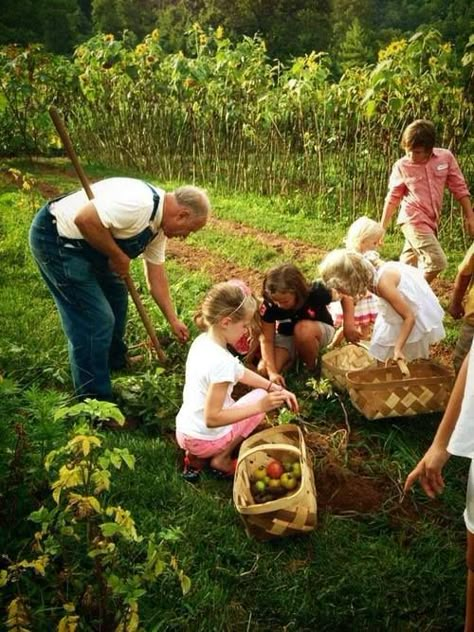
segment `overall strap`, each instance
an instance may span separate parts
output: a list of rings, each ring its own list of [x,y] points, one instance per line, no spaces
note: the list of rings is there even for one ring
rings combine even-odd
[[[160,200],[160,197],[157,192],[152,185],[146,182],[145,184],[149,187],[153,194],[153,209],[150,218],[150,222],[153,222],[154,219],[157,211]]]

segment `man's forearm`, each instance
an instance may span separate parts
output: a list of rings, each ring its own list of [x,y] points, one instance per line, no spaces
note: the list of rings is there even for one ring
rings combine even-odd
[[[145,274],[149,290],[152,296],[166,319],[170,324],[177,320],[177,315],[170,295],[169,286],[165,270],[163,265],[147,264],[145,261]]]

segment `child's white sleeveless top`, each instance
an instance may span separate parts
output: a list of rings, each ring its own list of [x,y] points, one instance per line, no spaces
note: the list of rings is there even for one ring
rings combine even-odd
[[[398,289],[415,314],[416,321],[402,352],[408,361],[420,358],[429,358],[429,348],[431,344],[440,340],[445,336],[443,322],[444,312],[431,288],[424,278],[422,272],[416,268],[399,262],[386,262],[376,271],[375,280],[376,287],[382,274],[389,269],[396,269],[400,274]],[[395,343],[404,320],[385,299],[378,297],[378,313],[375,323],[369,351],[377,359],[384,361],[392,357]]]

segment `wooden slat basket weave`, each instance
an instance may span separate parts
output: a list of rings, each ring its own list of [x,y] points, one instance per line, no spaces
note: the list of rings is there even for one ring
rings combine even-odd
[[[248,535],[260,540],[264,540],[310,532],[316,526],[317,514],[316,491],[312,464],[308,457],[305,442],[301,429],[293,423],[270,428],[249,437],[241,445],[234,482],[233,495],[235,505],[245,525]],[[280,460],[286,457],[290,457],[300,462],[302,475],[299,487],[292,493],[261,504],[254,503],[251,488],[251,478],[254,471],[261,465],[266,465],[275,458]]]
[[[453,385],[454,375],[450,370],[430,360],[419,360],[409,364],[410,376],[404,377],[400,368],[396,365],[352,371],[347,373],[348,391],[353,404],[367,419],[374,419],[403,416],[410,416],[433,412],[443,411],[446,407]]]
[[[324,354],[322,358],[322,376],[332,382],[337,389],[344,390],[348,388],[346,376],[348,371],[363,369],[377,366],[377,361],[372,357],[364,347],[352,344],[348,344],[332,350]]]

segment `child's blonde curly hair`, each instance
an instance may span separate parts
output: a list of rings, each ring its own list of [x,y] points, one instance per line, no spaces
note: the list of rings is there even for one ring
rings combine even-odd
[[[346,249],[336,249],[327,254],[325,258],[320,262],[319,269],[320,275],[325,285],[329,288],[356,298],[360,296],[364,296],[368,289],[371,289],[373,284],[375,271],[374,267],[360,254]]]

